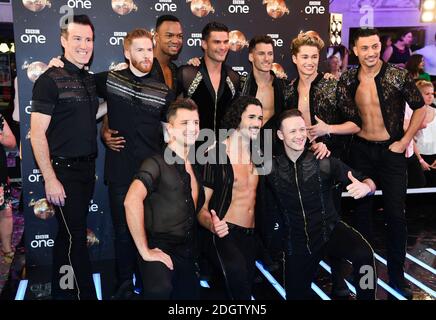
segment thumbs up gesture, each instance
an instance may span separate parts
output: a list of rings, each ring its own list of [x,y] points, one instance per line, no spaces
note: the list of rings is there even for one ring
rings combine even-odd
[[[317,122],[317,124],[313,125],[308,128],[309,130],[310,135],[313,139],[314,136],[315,138],[324,136],[325,135],[330,135],[330,129],[329,125],[315,115],[315,119]]]
[[[351,182],[346,188],[350,195],[355,199],[359,199],[364,197],[369,193],[371,192],[371,189],[369,185],[358,180],[353,176],[351,171],[348,171],[348,177]]]
[[[212,223],[211,227],[211,231],[215,234],[220,238],[222,238],[225,236],[229,233],[227,224],[224,220],[220,220],[215,211],[213,210],[211,210],[211,219]]]

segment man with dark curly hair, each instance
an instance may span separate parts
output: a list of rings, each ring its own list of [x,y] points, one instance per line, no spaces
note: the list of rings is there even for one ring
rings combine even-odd
[[[263,118],[262,105],[258,99],[248,96],[243,96],[235,100],[224,116],[222,124],[224,128],[230,129],[230,133],[225,140],[217,142],[215,146],[208,151],[208,161],[204,167],[205,204],[198,215],[198,219],[201,225],[210,231],[208,239],[209,250],[207,250],[209,257],[216,268],[221,271],[224,278],[228,299],[249,300],[251,296],[251,289],[255,265],[255,239],[254,235],[255,217],[256,193],[259,177],[252,152],[250,151],[262,125]]]

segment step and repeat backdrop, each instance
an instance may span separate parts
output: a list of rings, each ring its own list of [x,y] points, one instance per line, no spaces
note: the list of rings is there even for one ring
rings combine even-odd
[[[211,21],[218,21],[227,25],[230,30],[231,49],[226,62],[241,74],[246,74],[251,68],[248,59],[248,42],[254,35],[269,34],[275,41],[275,71],[281,73],[291,79],[296,75],[289,49],[290,42],[300,31],[317,30],[327,44],[328,42],[329,16],[328,1],[288,0],[110,0],[13,0],[13,10],[21,122],[22,167],[25,220],[25,236],[28,266],[50,265],[51,261],[51,251],[57,231],[57,224],[53,208],[46,202],[42,176],[34,160],[29,139],[30,121],[30,101],[34,82],[46,69],[51,58],[60,55],[62,51],[60,44],[60,25],[67,14],[88,14],[95,26],[94,55],[90,69],[94,73],[112,69],[120,63],[125,62],[122,49],[123,39],[127,32],[135,28],[140,27],[151,30],[155,27],[156,18],[164,14],[176,15],[182,23],[184,34],[184,45],[176,63],[180,65],[185,63],[189,58],[202,55],[201,46],[201,31],[205,24]],[[100,143],[96,175],[97,181],[93,199],[89,205],[88,228],[88,243],[91,259],[95,260],[113,259],[113,236],[108,201],[107,188],[103,180],[104,146]]]

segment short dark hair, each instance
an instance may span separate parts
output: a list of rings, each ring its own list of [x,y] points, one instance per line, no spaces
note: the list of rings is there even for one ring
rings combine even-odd
[[[222,124],[223,129],[227,129],[228,130],[232,129],[236,129],[240,126],[241,118],[242,114],[246,109],[251,104],[259,106],[262,108],[262,104],[257,98],[250,96],[240,96],[232,102],[232,103],[223,117]]]
[[[250,40],[248,49],[250,54],[252,52],[258,43],[260,43],[271,44],[274,48],[274,43],[271,37],[267,35],[259,35],[257,36],[256,36]]]
[[[359,28],[354,35],[353,39],[353,43],[354,45],[355,46],[359,38],[364,37],[369,37],[375,35],[376,35],[380,38],[381,37],[379,31],[375,28]]]
[[[192,111],[198,111],[198,107],[196,103],[192,99],[188,98],[180,98],[172,102],[168,108],[166,116],[167,120],[168,123],[172,117],[174,117],[179,109],[184,109]]]
[[[95,29],[93,24],[90,19],[87,15],[81,14],[82,15],[78,15],[68,16],[66,17],[64,26],[61,27],[61,35],[65,38],[69,37],[68,36],[68,26],[70,23],[74,23],[82,25],[87,25],[91,27],[93,34],[93,40],[95,36]]]
[[[210,35],[210,33],[215,31],[220,32],[225,32],[229,33],[229,30],[227,26],[219,22],[213,21],[214,22],[209,22],[202,30],[202,40],[203,40],[207,41]]]
[[[172,22],[176,22],[180,23],[180,21],[176,16],[172,15],[163,15],[159,16],[156,22],[155,30],[157,31],[160,26],[165,22],[168,21]]]
[[[303,115],[301,111],[296,108],[294,108],[285,111],[281,113],[277,119],[277,124],[279,129],[280,128],[281,129],[283,121],[288,118],[299,117],[303,118]]]

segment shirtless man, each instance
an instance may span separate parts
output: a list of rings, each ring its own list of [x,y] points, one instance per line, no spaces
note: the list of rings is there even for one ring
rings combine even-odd
[[[252,71],[246,76],[241,78],[241,95],[245,96],[247,95],[255,97],[262,103],[263,117],[263,122],[262,131],[259,136],[263,139],[263,130],[270,129],[276,132],[275,118],[285,110],[289,105],[289,82],[285,79],[277,78],[272,69],[272,65],[274,61],[274,42],[269,36],[263,35],[253,37],[249,44],[249,54],[248,58],[252,65]],[[275,134],[272,134],[273,142],[277,140]],[[274,147],[275,143],[273,143],[273,152],[275,153]]]
[[[208,252],[212,261],[217,269],[221,269],[227,290],[228,298],[239,300],[249,300],[251,296],[251,289],[255,266],[255,237],[254,237],[256,193],[259,177],[256,173],[256,169],[251,160],[250,147],[251,143],[258,135],[262,122],[262,105],[258,99],[248,96],[244,96],[235,100],[223,120],[223,126],[227,129],[235,129],[226,140],[219,142],[209,151],[209,155],[216,156],[215,161],[210,161],[206,164],[204,172],[205,198],[205,203],[198,216],[199,223],[213,234]]]
[[[338,106],[348,118],[361,128],[353,140],[350,156],[352,167],[373,178],[383,191],[384,209],[388,235],[387,240],[387,262],[390,285],[408,299],[413,297],[412,292],[405,282],[403,273],[406,251],[407,229],[405,214],[406,180],[406,166],[405,150],[421,124],[425,115],[424,102],[420,93],[407,71],[380,60],[381,43],[379,35],[376,29],[359,29],[355,36],[353,51],[359,60],[360,66],[347,71],[342,75],[338,84]],[[355,213],[356,227],[371,243],[373,239],[371,227],[372,198],[357,200]],[[404,133],[403,126],[406,101],[414,111],[408,129]]]

